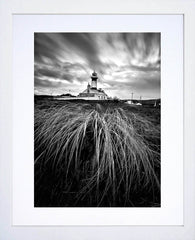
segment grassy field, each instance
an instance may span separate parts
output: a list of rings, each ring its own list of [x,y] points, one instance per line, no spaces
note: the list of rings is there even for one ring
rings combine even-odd
[[[160,207],[160,108],[138,106],[134,106],[118,102],[98,102],[76,101],[72,102],[47,99],[35,99],[34,128],[34,141],[35,163],[34,167],[35,207]]]

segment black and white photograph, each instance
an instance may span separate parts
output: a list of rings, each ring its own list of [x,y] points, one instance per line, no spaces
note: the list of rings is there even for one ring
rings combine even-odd
[[[34,32],[34,39],[34,207],[150,207],[161,207],[161,34],[157,32],[50,32]]]

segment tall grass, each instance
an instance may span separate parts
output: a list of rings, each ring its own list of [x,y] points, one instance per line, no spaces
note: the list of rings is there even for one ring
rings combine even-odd
[[[52,107],[45,109],[40,107],[35,109],[35,206],[121,206],[156,205],[157,198],[159,201],[160,184],[160,177],[159,173],[160,165],[160,152],[159,148],[160,134],[160,130],[145,118],[141,117],[137,114],[119,107],[104,107],[97,103],[94,107],[87,104],[71,104],[73,103],[57,108]]]

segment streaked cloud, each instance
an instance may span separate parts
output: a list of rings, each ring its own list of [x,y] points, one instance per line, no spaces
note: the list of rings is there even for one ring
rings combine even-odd
[[[161,60],[160,49],[160,33],[35,33],[35,63],[34,67],[35,81],[35,93],[40,94],[60,94],[70,92],[73,94],[77,94],[85,89],[87,84],[90,80],[90,75],[93,70],[97,71],[99,78],[98,86],[103,88],[109,96],[117,96],[121,98],[128,98],[133,91],[135,96],[141,96],[147,98],[160,97],[160,64]]]

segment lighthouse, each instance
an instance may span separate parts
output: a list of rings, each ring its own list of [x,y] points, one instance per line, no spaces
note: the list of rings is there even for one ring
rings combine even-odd
[[[87,88],[77,96],[78,99],[91,100],[106,100],[108,99],[108,95],[104,92],[104,90],[100,88],[98,90],[97,85],[97,79],[98,81],[97,73],[94,71],[91,75],[91,86],[88,82]]]
[[[92,72],[91,81],[92,79],[91,84],[91,89],[97,89],[97,82],[98,76],[97,78],[97,74],[94,70],[93,74]]]

